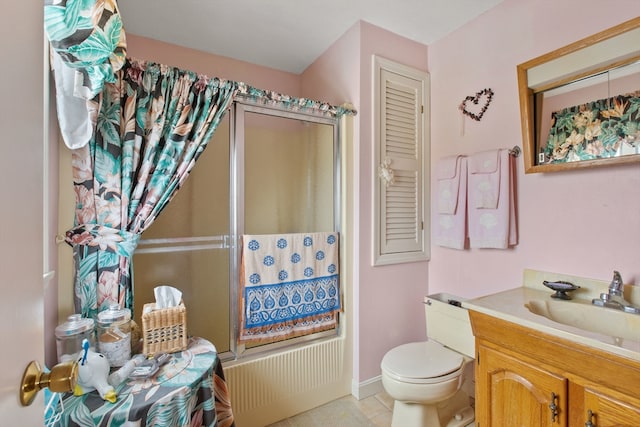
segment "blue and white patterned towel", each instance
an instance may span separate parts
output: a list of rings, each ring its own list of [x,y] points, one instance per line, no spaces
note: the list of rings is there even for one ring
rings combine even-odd
[[[333,328],[337,326],[337,313],[340,309],[338,233],[321,232],[271,235],[244,235],[242,239],[242,256],[240,280],[241,284],[240,342],[267,342],[295,337]]]

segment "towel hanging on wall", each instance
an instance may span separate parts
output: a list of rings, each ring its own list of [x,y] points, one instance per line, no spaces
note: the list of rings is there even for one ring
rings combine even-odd
[[[242,235],[240,285],[240,327],[239,342],[270,342],[295,337],[337,327],[337,314],[340,309],[338,233],[330,232],[282,234],[268,235]]]
[[[509,149],[500,149],[476,153],[470,156],[469,161],[468,186],[468,214],[469,242],[471,248],[493,248],[504,249],[517,244],[517,235],[515,205],[515,180],[514,161]]]
[[[465,248],[467,216],[467,157],[460,155],[455,155],[440,159],[436,165],[437,193],[437,209],[434,227],[434,243],[439,246],[461,250]]]

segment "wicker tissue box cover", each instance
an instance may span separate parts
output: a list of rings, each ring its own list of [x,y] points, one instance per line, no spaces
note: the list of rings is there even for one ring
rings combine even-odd
[[[182,301],[178,306],[155,310],[155,303],[148,303],[143,305],[142,322],[143,348],[143,353],[148,356],[163,352],[168,353],[185,350],[188,342],[187,329],[186,309]]]

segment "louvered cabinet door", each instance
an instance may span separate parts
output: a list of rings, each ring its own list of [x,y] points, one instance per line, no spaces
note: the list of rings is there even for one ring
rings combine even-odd
[[[376,103],[378,113],[374,119],[376,130],[376,155],[378,171],[380,179],[376,184],[376,194],[374,210],[377,215],[375,228],[377,249],[379,258],[399,262],[426,259],[425,224],[425,173],[428,169],[425,153],[425,129],[426,125],[425,98],[428,85],[428,77],[425,73],[412,75],[408,70],[390,67],[379,69]]]

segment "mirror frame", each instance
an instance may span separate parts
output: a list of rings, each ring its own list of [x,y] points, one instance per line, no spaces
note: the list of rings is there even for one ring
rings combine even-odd
[[[580,168],[632,163],[640,162],[640,155],[630,155],[617,157],[561,163],[540,165],[536,164],[536,140],[535,135],[534,94],[549,89],[616,67],[640,60],[640,53],[635,53],[622,59],[616,59],[591,67],[587,70],[579,70],[564,76],[539,88],[533,89],[529,87],[528,76],[528,71],[533,68],[597,44],[640,27],[640,16],[613,27],[580,40],[518,65],[517,70],[518,87],[521,118],[525,173],[551,172],[576,169]]]

